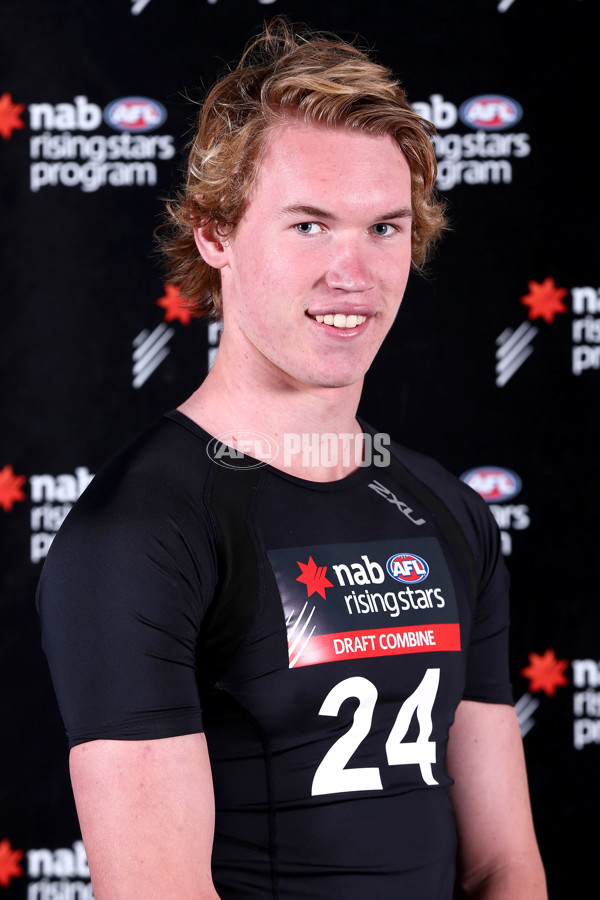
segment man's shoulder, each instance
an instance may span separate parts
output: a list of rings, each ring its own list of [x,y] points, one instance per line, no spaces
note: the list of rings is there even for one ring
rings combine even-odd
[[[471,488],[434,458],[395,442],[391,442],[390,449],[392,457],[429,491],[433,493],[448,509],[461,527],[470,544],[477,546],[480,542],[483,535],[487,535],[495,542],[496,525],[484,500]]]
[[[179,485],[191,485],[194,478],[209,474],[210,462],[206,452],[207,441],[202,430],[174,410],[165,414],[142,431],[104,465],[92,483],[111,482],[122,484],[140,484],[154,479],[153,487],[162,493],[166,487],[173,488]]]
[[[211,471],[211,463],[206,453],[206,443],[201,434],[187,428],[176,413],[168,413],[150,425],[101,467],[68,516],[65,525],[72,528],[76,523],[78,528],[87,523],[106,524],[117,520],[138,523],[145,528],[166,517],[172,520],[202,506],[206,483]]]
[[[434,490],[438,489],[446,494],[453,494],[464,495],[469,498],[478,496],[454,474],[435,458],[422,452],[413,449],[392,440],[390,446],[390,451],[393,457],[409,470],[413,475]]]

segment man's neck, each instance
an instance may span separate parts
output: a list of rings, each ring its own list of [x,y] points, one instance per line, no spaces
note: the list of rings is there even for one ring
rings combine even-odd
[[[362,458],[362,432],[355,418],[362,387],[362,379],[355,384],[335,388],[300,385],[275,372],[265,372],[259,381],[245,377],[244,372],[217,357],[213,368],[199,388],[179,409],[209,433],[227,444],[251,455],[252,438],[270,448],[269,464],[300,478],[321,482],[338,480],[347,476],[359,466]]]

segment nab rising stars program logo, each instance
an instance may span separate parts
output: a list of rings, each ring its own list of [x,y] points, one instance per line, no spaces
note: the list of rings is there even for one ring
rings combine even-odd
[[[154,99],[137,95],[121,97],[108,103],[104,109],[85,95],[77,95],[70,101],[54,103],[44,102],[16,103],[8,92],[0,96],[0,134],[6,141],[12,137],[14,131],[27,128],[21,116],[27,111],[29,123],[30,190],[35,193],[46,188],[78,188],[85,193],[95,192],[102,187],[139,187],[157,185],[158,162],[172,159],[175,153],[174,136],[158,132],[167,119],[166,107]],[[104,122],[115,133],[107,134],[98,131]]]
[[[30,545],[30,559],[32,563],[39,563],[45,558],[56,533],[73,505],[93,478],[86,466],[78,466],[73,473],[63,473],[55,476],[49,473],[27,476],[15,473],[12,465],[6,463],[0,471],[0,507],[7,513],[12,512],[15,503],[20,503],[28,499],[22,488],[29,482],[30,492],[30,501],[29,512],[31,532]]]
[[[516,99],[500,94],[483,94],[470,97],[458,106],[438,93],[429,96],[428,101],[420,101],[413,104],[415,112],[432,122],[438,131],[433,138],[438,164],[437,187],[444,192],[460,184],[471,186],[483,184],[490,185],[510,184],[513,179],[513,159],[522,159],[531,155],[530,134],[512,129],[520,122],[524,111]],[[462,134],[454,130],[459,121],[471,131]]]
[[[481,466],[467,471],[460,476],[461,480],[478,493],[489,506],[490,511],[494,517],[500,531],[502,555],[509,556],[512,552],[512,530],[521,531],[527,529],[530,524],[529,507],[522,503],[511,503],[522,490],[522,482],[519,476],[512,470],[497,466]]]
[[[155,301],[155,305],[164,310],[163,319],[159,324],[152,328],[144,328],[135,337],[132,342],[132,388],[137,389],[142,387],[148,379],[158,368],[170,353],[169,343],[176,334],[176,329],[169,323],[177,323],[185,327],[189,326],[194,314],[189,304],[180,294],[178,286],[171,284],[164,284],[165,293]]]
[[[536,723],[533,715],[539,709],[543,717],[552,716],[545,698],[554,698],[558,689],[571,686],[572,719],[564,718],[564,724],[570,724],[572,728],[572,748],[578,752],[600,745],[600,661],[593,658],[578,658],[571,661],[571,680],[565,675],[569,665],[569,660],[557,658],[554,648],[548,648],[542,655],[532,651],[528,655],[528,665],[520,670],[520,674],[529,681],[528,690],[514,703],[523,738]]]
[[[496,340],[496,386],[500,388],[505,386],[533,352],[532,342],[541,330],[535,325],[530,324],[532,320],[541,319],[548,325],[553,323],[557,314],[568,312],[563,300],[568,293],[567,289],[556,285],[553,278],[547,276],[542,282],[528,281],[528,294],[522,295],[519,302],[528,308],[527,321],[523,322],[517,329],[505,328]]]

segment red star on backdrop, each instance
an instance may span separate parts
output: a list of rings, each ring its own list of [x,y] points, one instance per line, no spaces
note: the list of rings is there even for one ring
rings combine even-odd
[[[311,555],[307,564],[296,561],[302,573],[296,580],[306,585],[307,589],[307,596],[309,597],[314,593],[318,593],[326,600],[326,593],[325,589],[328,587],[333,587],[333,585],[326,577],[327,566],[317,566]]]
[[[165,309],[164,320],[168,322],[177,320],[184,325],[189,325],[193,312],[185,300],[180,296],[179,289],[176,285],[168,284],[164,286],[166,293],[156,301],[157,305]]]
[[[21,120],[20,115],[25,109],[25,105],[21,104],[13,103],[10,93],[4,93],[0,98],[0,133],[4,139],[10,139],[12,135],[13,130],[25,128],[25,123]]]
[[[3,839],[0,843],[0,886],[4,887],[8,887],[12,878],[23,876],[23,871],[19,864],[20,859],[23,857],[23,851],[13,849],[7,839]]]
[[[535,653],[529,653],[529,665],[521,670],[521,674],[530,680],[530,692],[536,692],[542,690],[549,696],[554,696],[557,686],[567,686],[568,681],[564,674],[564,672],[568,665],[568,660],[558,660],[553,649],[549,649],[541,656]]]
[[[26,497],[21,488],[26,481],[26,476],[22,475],[16,475],[11,465],[6,465],[0,471],[0,506],[7,512],[11,511],[15,501],[24,501]]]
[[[565,288],[557,287],[552,277],[547,277],[540,283],[533,281],[528,282],[529,293],[520,298],[520,302],[529,307],[528,319],[542,318],[548,323],[553,323],[556,314],[567,312],[567,308],[562,301],[568,292]]]

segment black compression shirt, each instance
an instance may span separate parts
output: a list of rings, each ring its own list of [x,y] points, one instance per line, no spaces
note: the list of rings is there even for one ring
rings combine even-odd
[[[460,699],[512,703],[507,670],[507,576],[499,551],[497,530],[483,500],[430,459],[398,447],[389,468],[365,466],[339,482],[315,483],[292,477],[268,466],[227,469],[207,456],[208,435],[177,411],[153,426],[94,479],[63,525],[45,563],[38,593],[44,641],[70,745],[96,739],[150,739],[206,731],[214,780],[217,812],[213,867],[216,889],[224,900],[253,897],[287,900],[365,900],[451,900],[454,876],[455,834],[445,764],[447,733]]]

